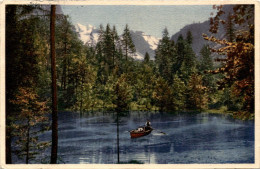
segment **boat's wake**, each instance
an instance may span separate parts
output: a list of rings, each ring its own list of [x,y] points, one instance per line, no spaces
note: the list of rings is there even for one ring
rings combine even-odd
[[[160,136],[165,135],[165,134],[157,132],[151,134],[154,136]]]

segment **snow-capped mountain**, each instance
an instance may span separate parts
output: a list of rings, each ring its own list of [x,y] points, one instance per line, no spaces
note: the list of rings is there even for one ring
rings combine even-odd
[[[80,33],[79,34],[80,39],[85,43],[83,44],[95,45],[97,43],[98,39],[99,30],[97,29],[93,26],[89,24],[86,26],[79,23],[75,25],[76,32]]]
[[[146,52],[150,55],[150,59],[154,59],[155,53],[155,51],[154,51],[157,47],[159,40],[159,39],[154,37],[150,35],[146,35],[144,32],[138,31],[131,31],[131,36],[135,45],[136,49],[136,52],[133,58],[139,60],[143,60]],[[86,44],[94,46],[98,41],[99,33],[99,29],[98,29],[91,25],[88,25],[86,26],[79,23],[75,25],[76,32],[78,32],[80,39]]]
[[[155,48],[156,50],[159,41],[160,40],[150,35],[146,35],[144,32],[138,31],[130,31],[132,39],[135,45],[136,49],[137,53],[136,51],[137,58],[144,58],[146,51],[149,54],[150,58],[150,59],[154,60],[155,52]]]
[[[158,44],[160,39],[157,38],[150,35],[146,35],[143,33],[142,35],[145,40],[146,41],[147,41],[151,48],[152,49],[154,50],[157,49]]]

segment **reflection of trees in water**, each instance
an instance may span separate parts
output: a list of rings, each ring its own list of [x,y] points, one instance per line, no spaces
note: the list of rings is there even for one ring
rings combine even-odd
[[[120,156],[119,143],[119,112],[117,112],[117,121],[116,119],[117,125],[117,156],[118,158],[117,157],[118,161],[118,165],[120,162]]]
[[[147,163],[185,163],[185,161],[190,163],[197,162],[213,162],[217,159],[219,162],[226,161],[230,159],[225,153],[236,153],[243,149],[243,153],[248,157],[247,161],[251,162],[253,158],[253,146],[254,136],[253,123],[249,125],[244,122],[235,122],[224,118],[220,115],[202,114],[184,114],[178,115],[155,112],[150,116],[146,116],[140,112],[130,112],[123,113],[112,112],[108,113],[103,117],[104,114],[96,112],[101,116],[97,117],[87,116],[79,121],[83,124],[84,131],[68,131],[67,133],[63,130],[63,137],[70,135],[68,132],[75,137],[79,137],[79,140],[75,140],[75,147],[80,146],[77,144],[80,140],[81,145],[88,145],[88,147],[82,147],[76,151],[85,158],[82,162],[95,163],[118,163],[128,162],[134,160]],[[153,127],[167,133],[167,135],[160,135],[155,131],[147,136],[135,139],[130,139],[129,130],[144,124],[147,117],[151,120]],[[67,121],[74,124],[75,120],[69,119],[74,117],[79,118],[79,113],[78,116],[62,114],[67,117]],[[61,122],[61,129],[70,129],[71,124],[63,126]],[[243,155],[240,152],[234,160],[238,161]],[[66,138],[69,143],[61,145],[64,147],[73,144]],[[215,153],[219,152],[223,154],[216,159]],[[69,150],[61,153],[64,154],[70,153]],[[85,133],[87,137],[81,140]],[[207,156],[203,152],[208,152]],[[66,158],[72,158],[67,155]],[[119,137],[115,138],[116,134]],[[236,146],[242,146],[239,148]]]
[[[119,133],[120,117],[125,117],[129,116],[129,112],[127,111],[123,111],[117,110],[116,112],[116,116],[117,132],[117,162],[119,165],[120,161],[120,142]]]

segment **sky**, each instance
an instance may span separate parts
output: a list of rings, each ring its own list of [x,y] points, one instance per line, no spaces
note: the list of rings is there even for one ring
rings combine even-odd
[[[106,6],[100,5],[84,6],[81,5],[77,6],[62,6],[63,14],[69,15],[72,23],[75,24],[79,23],[83,25],[92,25],[98,28],[101,23],[104,27],[108,22],[111,26],[115,25],[119,34],[121,34],[126,24],[127,24],[131,30],[138,31],[143,31],[145,34],[154,36],[161,39],[163,29],[166,27],[168,30],[170,35],[173,35],[186,25],[190,24],[195,23],[203,22],[209,19],[211,12],[214,12],[211,5],[201,5],[161,6],[151,6],[153,5],[141,6],[128,5],[120,6],[114,5]]]

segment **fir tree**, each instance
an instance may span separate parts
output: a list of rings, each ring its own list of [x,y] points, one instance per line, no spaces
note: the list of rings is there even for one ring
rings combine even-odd
[[[183,59],[184,61],[185,53],[185,42],[183,38],[182,34],[180,34],[177,40],[176,45],[176,57],[175,61],[172,66],[172,71],[174,74],[178,71],[179,71],[182,65]]]
[[[254,65],[254,18],[254,5],[237,5],[232,8],[234,12],[230,18],[234,23],[244,27],[239,32],[239,34],[236,34],[233,41],[228,42],[225,40],[216,39],[214,36],[210,37],[204,35],[204,39],[223,45],[222,47],[214,51],[227,57],[223,59],[221,58],[215,60],[223,62],[223,66],[220,68],[210,72],[215,74],[220,73],[225,76],[218,82],[219,89],[223,89],[227,86],[232,88],[232,93],[238,97],[243,97],[242,102],[243,106],[239,112],[238,111],[237,117],[245,118],[252,118],[254,115]],[[215,17],[211,19],[211,27],[210,32],[214,33],[218,30],[219,24],[219,18],[223,13],[222,6],[220,6]]]
[[[150,60],[150,57],[148,53],[147,52],[145,53],[144,62],[146,64],[148,64]]]
[[[160,77],[159,77],[155,83],[155,85],[152,97],[153,97],[156,106],[159,107],[160,111],[168,111],[173,109],[173,105],[172,90],[166,80]]]
[[[132,95],[132,91],[131,87],[127,84],[126,74],[122,74],[115,84],[114,85],[113,89],[115,97],[114,96],[113,103],[115,104],[116,108],[115,108],[117,112],[125,111],[129,109],[131,100],[133,96]]]
[[[199,65],[199,71],[202,72],[203,76],[203,84],[208,87],[211,88],[214,86],[214,80],[213,75],[208,73],[208,71],[213,70],[213,61],[211,57],[211,52],[209,46],[210,45],[204,45],[201,50],[200,52],[201,58]]]
[[[129,56],[130,53],[130,55],[135,53],[136,51],[135,46],[132,40],[130,31],[128,25],[126,25],[122,35],[122,48],[125,56],[125,60],[127,61]]]
[[[155,61],[158,67],[159,72],[162,77],[167,80],[170,80],[171,78],[171,61],[174,54],[172,48],[173,50],[173,43],[171,42],[167,28],[166,27],[163,31],[162,39],[159,42],[158,46],[156,50]]]
[[[18,120],[17,118],[20,112],[15,103],[11,101],[16,99],[19,93],[18,90],[19,87],[38,87],[38,83],[39,77],[38,75],[40,70],[37,62],[40,57],[38,43],[37,39],[42,34],[34,28],[40,27],[40,18],[31,17],[30,15],[32,11],[37,9],[41,10],[40,6],[32,5],[25,6],[21,5],[17,6],[13,5],[6,5],[6,37],[8,37],[6,40],[6,106],[6,163],[11,165],[12,161],[12,152],[14,133],[14,123]]]
[[[191,32],[190,29],[187,33],[186,38],[187,43],[191,45],[192,45],[193,39],[193,37]]]
[[[11,101],[12,103],[16,105],[20,112],[18,116],[18,119],[14,125],[15,129],[15,136],[17,137],[16,142],[16,153],[22,160],[25,156],[25,163],[29,165],[30,161],[35,159],[37,154],[40,154],[39,150],[44,150],[48,145],[49,147],[49,142],[39,142],[38,137],[39,133],[41,133],[49,129],[48,116],[49,110],[47,106],[47,102],[40,101],[39,96],[35,93],[34,89],[27,87],[19,87],[16,99]]]
[[[182,110],[184,109],[186,105],[185,104],[186,99],[185,95],[186,90],[186,86],[184,82],[179,78],[177,74],[175,74],[174,77],[174,81],[172,87],[173,105],[173,110]]]
[[[195,54],[192,49],[191,45],[184,40],[182,35],[180,34],[177,41],[176,46],[176,61],[172,66],[172,72],[178,72],[179,76],[183,78],[181,79],[187,84],[189,77],[194,71],[196,65],[196,61]],[[180,74],[184,73],[183,74],[183,75]]]
[[[197,110],[202,111],[202,110],[207,108],[207,99],[206,88],[202,83],[202,76],[197,74],[198,73],[193,73],[195,74],[192,74],[187,86],[187,108],[191,110]]]

